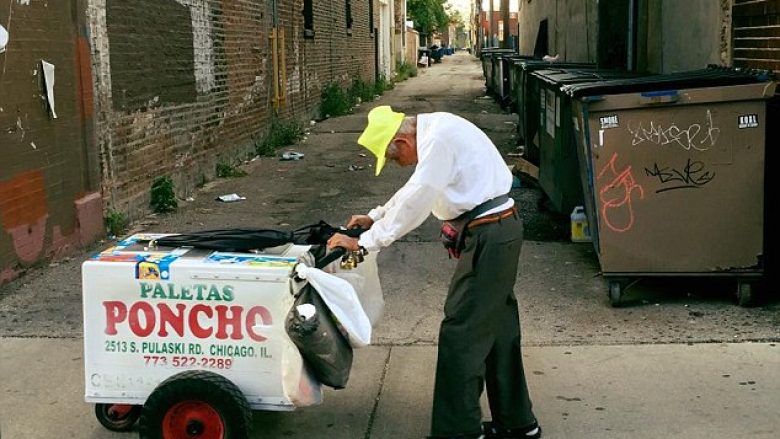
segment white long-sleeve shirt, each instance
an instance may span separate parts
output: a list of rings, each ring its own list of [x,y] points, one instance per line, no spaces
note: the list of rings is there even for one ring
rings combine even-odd
[[[368,214],[374,221],[373,226],[359,237],[359,244],[371,252],[387,246],[422,224],[431,213],[440,220],[452,220],[486,201],[509,192],[513,178],[506,164],[492,141],[478,128],[470,122],[454,114],[441,112],[417,115],[417,151],[418,161],[414,173],[406,184],[398,190],[386,204],[372,209]],[[504,210],[515,205],[511,197],[506,203],[488,211],[484,215]]]

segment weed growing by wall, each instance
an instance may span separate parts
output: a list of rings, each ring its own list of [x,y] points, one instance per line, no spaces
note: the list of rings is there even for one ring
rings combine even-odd
[[[400,82],[405,80],[411,77],[416,77],[418,73],[416,65],[404,62],[402,62],[397,66],[396,71],[397,75],[395,79],[396,82]]]
[[[178,207],[178,203],[175,194],[173,180],[167,176],[163,176],[155,179],[152,185],[151,192],[151,199],[150,204],[154,212],[161,213],[174,212]]]
[[[104,223],[106,228],[106,231],[109,236],[121,236],[125,231],[128,224],[128,220],[126,215],[113,209],[109,209],[104,219]]]
[[[376,95],[382,95],[385,91],[393,89],[393,83],[387,79],[384,75],[380,75],[376,81],[374,85]]]
[[[348,92],[352,102],[369,102],[373,100],[375,96],[375,87],[372,82],[363,80],[358,77],[354,77],[352,83],[352,84]]]
[[[218,178],[229,178],[242,177],[247,175],[247,173],[228,162],[221,161],[216,164],[216,174]]]
[[[332,82],[323,89],[320,110],[321,115],[325,118],[344,115],[350,113],[355,103],[350,93],[342,88],[338,82]]]
[[[302,125],[297,121],[286,121],[274,118],[271,123],[269,131],[265,138],[261,142],[256,142],[255,146],[257,154],[261,156],[274,156],[279,148],[296,143],[302,136],[304,131]]]

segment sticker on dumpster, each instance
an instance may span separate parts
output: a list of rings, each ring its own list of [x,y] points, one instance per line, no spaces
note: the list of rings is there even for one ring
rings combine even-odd
[[[758,119],[758,115],[754,114],[750,114],[748,115],[742,115],[738,117],[738,128],[741,129],[751,128],[755,128],[759,126]]]
[[[619,122],[618,115],[613,115],[609,116],[601,117],[599,119],[601,129],[615,128],[619,127]]]

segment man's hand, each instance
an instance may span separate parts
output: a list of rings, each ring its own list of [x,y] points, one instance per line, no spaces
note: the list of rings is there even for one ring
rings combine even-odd
[[[353,228],[370,229],[374,222],[368,215],[353,215],[348,223],[346,227],[349,229]]]
[[[353,238],[343,234],[336,233],[329,239],[327,243],[327,247],[332,250],[337,247],[342,247],[349,251],[356,251],[360,249],[358,242],[359,242],[357,238]]]

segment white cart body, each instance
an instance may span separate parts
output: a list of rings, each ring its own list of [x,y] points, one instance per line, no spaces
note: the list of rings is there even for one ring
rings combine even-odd
[[[127,404],[141,405],[162,380],[186,370],[207,370],[222,375],[234,383],[244,394],[252,409],[281,411],[320,403],[322,399],[321,387],[307,371],[298,350],[286,334],[285,321],[293,302],[291,272],[298,259],[309,251],[309,246],[290,245],[269,249],[261,254],[216,252],[186,248],[145,250],[144,244],[163,235],[133,235],[87,261],[82,266],[83,289],[86,402],[94,403]]]

